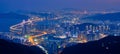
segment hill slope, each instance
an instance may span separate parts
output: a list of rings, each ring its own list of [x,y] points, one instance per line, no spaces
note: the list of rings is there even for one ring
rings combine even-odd
[[[77,45],[65,48],[61,54],[120,54],[120,37],[110,36],[107,37],[97,41],[94,41],[82,44],[77,44]]]
[[[28,46],[27,46],[19,44],[8,42],[4,40],[0,39],[0,54],[45,54],[41,49],[35,46],[30,46],[32,47]]]

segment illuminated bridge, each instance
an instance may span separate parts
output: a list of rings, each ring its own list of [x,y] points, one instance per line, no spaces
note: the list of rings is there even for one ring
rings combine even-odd
[[[24,20],[20,23],[12,26],[10,27],[10,31],[15,32],[21,32],[24,25],[26,24],[30,25],[28,24],[33,24],[33,23],[38,21],[42,21],[42,19],[37,17],[33,18],[31,18],[26,21]]]

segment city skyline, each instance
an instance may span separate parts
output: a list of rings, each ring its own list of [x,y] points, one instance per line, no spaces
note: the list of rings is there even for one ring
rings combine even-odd
[[[120,6],[120,0],[0,0],[0,46],[0,54],[46,54],[120,54],[120,9],[119,4]]]

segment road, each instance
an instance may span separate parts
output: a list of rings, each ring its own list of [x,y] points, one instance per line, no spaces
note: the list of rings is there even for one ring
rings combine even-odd
[[[44,33],[40,34],[28,37],[28,39],[32,46],[33,45],[37,45],[39,44],[35,42],[34,39],[35,38],[42,36],[47,34],[47,32],[42,32]]]

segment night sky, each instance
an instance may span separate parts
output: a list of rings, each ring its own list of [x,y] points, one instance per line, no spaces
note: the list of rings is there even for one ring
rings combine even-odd
[[[0,12],[9,11],[25,10],[29,11],[33,11],[48,10],[54,10],[66,8],[73,8],[83,10],[120,10],[120,0],[0,0]]]

